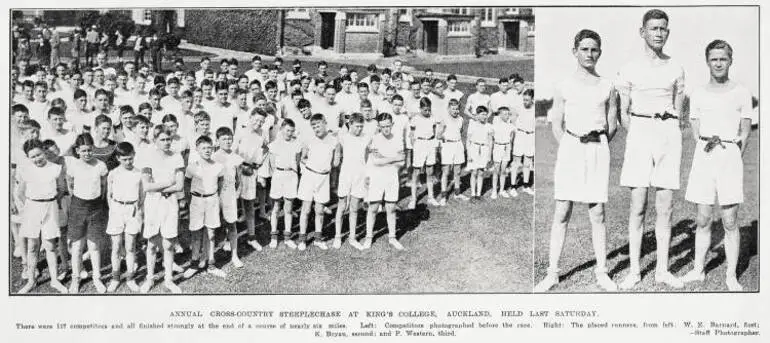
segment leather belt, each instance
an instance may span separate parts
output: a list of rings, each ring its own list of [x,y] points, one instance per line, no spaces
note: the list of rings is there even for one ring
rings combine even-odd
[[[660,113],[656,113],[652,115],[647,115],[634,113],[630,113],[631,116],[643,118],[654,119],[659,119],[663,121],[667,120],[668,119],[678,119],[679,117],[667,112],[663,112],[662,114]]]
[[[195,197],[202,198],[207,198],[215,195],[218,193],[205,194],[201,194],[197,192],[191,192],[191,195]]]
[[[566,132],[572,136],[577,138],[579,139],[581,143],[588,143],[597,142],[595,143],[601,142],[601,135],[605,134],[605,130],[594,130],[589,132],[589,133],[582,135],[575,134],[575,133],[567,129]]]

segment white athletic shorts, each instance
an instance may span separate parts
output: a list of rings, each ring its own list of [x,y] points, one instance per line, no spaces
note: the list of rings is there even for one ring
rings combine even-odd
[[[134,235],[140,233],[142,220],[139,214],[136,203],[132,204],[123,204],[113,201],[109,201],[109,211],[106,232],[109,235],[118,235],[124,233]]]
[[[277,170],[277,168],[272,176],[271,188],[269,193],[270,197],[275,200],[282,199],[293,199],[297,198],[298,175],[294,170]]]
[[[20,230],[20,236],[25,238],[40,239],[48,240],[60,237],[59,222],[59,210],[56,200],[42,202],[40,201],[34,201],[27,199],[21,212],[22,220]]]
[[[399,182],[398,172],[388,168],[383,169],[378,167],[371,167],[368,172],[369,182],[369,186],[366,198],[366,202],[379,202],[384,200],[386,202],[394,203],[398,201],[400,183]]]
[[[239,190],[234,188],[224,187],[223,188],[220,194],[220,204],[222,216],[226,223],[231,224],[236,222],[238,217],[238,202],[238,198]]]
[[[565,132],[561,139],[558,149],[554,171],[554,199],[559,200],[587,203],[606,203],[608,199],[609,169],[610,156],[606,135],[601,135],[601,143],[581,143],[579,139]]]
[[[743,190],[743,161],[739,147],[733,143],[723,143],[724,147],[716,146],[709,152],[704,152],[705,141],[699,140],[696,144],[685,196],[686,200],[697,204],[712,205],[717,203],[717,198],[720,205],[728,205],[742,203],[744,199]]]
[[[620,179],[621,186],[632,187],[655,187],[674,190],[680,189],[680,167],[682,148],[682,137],[678,119],[659,120],[631,116],[631,123],[627,137],[624,159]]]
[[[510,162],[511,158],[511,143],[505,144],[493,143],[493,154],[492,158],[495,163],[505,163]]]
[[[220,207],[220,202],[218,194],[206,197],[200,197],[191,195],[190,206],[190,212],[189,231],[196,231],[200,230],[204,227],[211,229],[217,228],[221,226],[219,213]]]
[[[250,175],[251,176],[242,175],[239,195],[241,199],[248,200],[255,200],[256,196],[258,181],[257,171],[255,170],[254,174]]]
[[[465,163],[465,154],[463,144],[461,141],[457,141],[453,142],[449,141],[445,141],[441,143],[441,161],[442,165],[460,165]]]
[[[341,168],[339,176],[339,180],[337,190],[337,195],[341,198],[350,196],[361,199],[366,198],[367,192],[365,166],[363,166]]]
[[[432,166],[436,164],[436,150],[438,141],[435,139],[426,140],[420,139],[416,139],[414,143],[413,154],[413,164],[412,164],[414,168],[421,168],[424,166]]]
[[[330,173],[321,174],[304,168],[300,179],[296,197],[303,201],[313,201],[317,203],[324,204],[330,202]]]
[[[468,158],[467,169],[471,170],[476,169],[481,169],[486,168],[489,161],[488,158],[489,147],[485,144],[478,144],[473,142],[469,142],[466,147],[467,154]]]
[[[150,192],[145,195],[144,210],[145,222],[143,235],[147,240],[160,234],[165,239],[172,239],[177,237],[178,233],[179,208],[176,194],[172,194],[166,198],[159,192]]]
[[[535,133],[528,133],[521,131],[517,130],[514,138],[513,153],[514,156],[520,156],[533,157],[535,153]]]

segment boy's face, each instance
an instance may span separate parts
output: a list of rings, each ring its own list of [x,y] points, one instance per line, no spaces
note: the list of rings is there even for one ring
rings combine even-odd
[[[382,83],[387,85],[391,80],[391,76],[388,74],[383,74],[381,78],[382,82]]]
[[[155,141],[157,147],[162,151],[169,151],[171,146],[171,142],[172,140],[170,136],[166,133],[164,132],[165,133],[160,133],[157,137]]]
[[[363,122],[354,122],[349,125],[350,133],[354,136],[360,136],[363,130],[364,124]]]
[[[80,157],[81,160],[87,162],[91,161],[93,158],[93,146],[91,145],[82,145],[77,148],[77,152]]]
[[[209,69],[208,68],[210,64],[210,61],[208,60],[202,60],[200,63],[200,69],[203,70]]]
[[[99,85],[103,85],[105,80],[105,77],[103,71],[98,71],[94,73],[94,81]]]
[[[479,122],[486,122],[487,120],[488,113],[483,111],[477,113],[476,118]]]
[[[410,89],[415,98],[420,98],[421,90],[421,88],[419,84],[411,84],[410,87]]]
[[[204,79],[205,79],[209,80],[214,81],[215,77],[215,74],[212,72],[207,72],[205,73],[204,74]]]
[[[238,88],[243,89],[248,89],[248,84],[249,80],[245,78],[240,78],[237,84]]]
[[[372,91],[376,93],[377,91],[380,87],[380,82],[378,81],[370,81]]]
[[[229,95],[234,97],[236,92],[238,88],[238,85],[236,84],[229,84],[228,87],[228,93]]]
[[[203,92],[199,91],[197,91],[193,93],[192,103],[195,104],[201,104],[203,99]]]
[[[156,94],[154,94],[149,97],[149,102],[153,108],[159,108],[160,106],[160,95]]]
[[[260,75],[264,78],[266,78],[268,75],[268,70],[267,66],[261,66],[259,70]]]
[[[117,157],[118,161],[120,164],[120,166],[126,169],[132,169],[133,167],[134,161],[134,157],[133,155],[130,155],[126,156],[119,156]]]
[[[241,94],[239,94],[236,98],[236,102],[239,107],[243,109],[247,108],[247,94],[243,93]]]
[[[47,89],[46,87],[36,86],[34,92],[34,99],[37,101],[45,101],[45,100],[47,93]]]
[[[170,132],[176,134],[176,133],[178,129],[178,125],[176,122],[172,121],[168,121],[164,123],[163,122],[164,127]]]
[[[270,69],[268,73],[268,78],[272,80],[273,80],[277,79],[278,71],[277,69]]]
[[[98,125],[96,129],[97,134],[102,140],[106,140],[108,139],[112,129],[112,125],[108,122],[104,122]]]
[[[41,149],[39,148],[35,148],[27,152],[27,154],[28,158],[32,161],[34,165],[38,167],[44,167],[47,161],[45,152]]]
[[[311,126],[313,130],[315,135],[320,138],[325,136],[327,132],[326,124],[326,120],[315,120],[311,122]]]
[[[322,64],[318,66],[318,70],[319,74],[325,74],[326,72],[327,66]]]
[[[148,135],[149,131],[149,126],[147,123],[141,122],[135,126],[137,134],[139,138],[146,139]]]
[[[60,115],[56,114],[49,116],[49,121],[54,129],[57,130],[61,130],[63,127],[64,121],[64,117]]]
[[[69,80],[70,84],[73,88],[77,88],[81,86],[83,81],[82,76],[83,75],[77,74],[72,74]]]
[[[137,77],[135,81],[134,87],[136,91],[142,91],[145,89],[146,85],[146,79],[142,77]]]
[[[263,110],[266,108],[267,102],[265,99],[258,99],[255,103],[255,107],[260,109]]]
[[[228,91],[225,89],[221,89],[217,91],[217,99],[221,105],[227,102],[228,95]]]
[[[430,117],[431,113],[431,108],[428,106],[424,106],[426,107],[420,107],[420,109],[422,116],[426,117]]]
[[[505,121],[509,121],[511,114],[509,110],[502,110],[500,111],[499,112],[499,116]]]
[[[529,95],[524,95],[522,99],[523,99],[522,101],[525,108],[529,108],[533,105],[534,101],[533,102],[533,97]]]
[[[134,116],[131,112],[128,112],[121,114],[121,118],[120,116],[122,126],[129,128],[133,127],[134,123]]]
[[[268,98],[273,100],[276,99],[278,92],[277,88],[272,88],[268,90],[267,89],[266,95]]]
[[[228,66],[228,71],[231,76],[233,76],[237,75],[238,71],[238,66],[236,65],[232,65],[232,64]]]
[[[306,78],[302,78],[300,82],[300,89],[304,91],[302,92],[307,92],[309,88],[310,84],[310,79]]]
[[[110,91],[114,91],[117,87],[117,85],[116,81],[112,80],[107,80],[105,83],[105,88]]]
[[[143,116],[147,118],[150,118],[152,114],[152,109],[148,108],[143,108],[145,109],[140,110],[138,114]]]
[[[184,97],[180,99],[181,106],[183,110],[184,111],[188,111],[192,108],[193,102],[193,98],[189,97]]]
[[[260,69],[261,65],[261,61],[259,60],[253,60],[251,64],[253,69],[258,71]]]
[[[393,105],[394,113],[395,111],[394,115],[400,114],[403,106],[403,101],[401,100],[393,100],[392,105]]]
[[[109,100],[107,96],[103,94],[100,95],[95,98],[95,101],[97,109],[103,110],[107,110],[109,107]]]
[[[210,132],[210,121],[208,120],[202,120],[195,124],[196,125],[196,129],[198,133],[207,134]]]
[[[212,86],[209,84],[205,85],[204,85],[201,87],[203,95],[204,94],[209,95],[211,94]]]
[[[476,91],[479,93],[483,93],[485,91],[486,87],[485,83],[484,82],[480,82],[476,84]]]
[[[101,54],[98,54],[96,59],[98,65],[102,66],[106,64],[106,56],[107,55],[99,53]]]
[[[119,75],[117,78],[117,82],[118,86],[122,89],[126,88],[127,82],[127,76],[123,75]]]
[[[26,140],[28,140],[39,139],[40,135],[40,129],[32,127],[29,127],[25,132]]]
[[[134,64],[132,63],[127,63],[124,67],[124,69],[128,75],[132,75],[134,73],[136,68]]]
[[[192,88],[195,84],[195,77],[191,75],[189,75],[184,77],[184,80],[186,88],[188,89]]]
[[[669,35],[668,22],[666,19],[648,19],[640,30],[640,36],[644,39],[647,46],[654,50],[662,50],[666,42]]]
[[[370,120],[373,118],[374,114],[374,112],[372,108],[370,107],[361,107],[361,113],[364,117],[365,119]]]
[[[172,96],[177,96],[177,95],[179,91],[179,84],[175,83],[171,83],[167,85],[167,92]]]
[[[449,90],[453,90],[455,89],[457,84],[457,80],[453,79],[447,81],[447,86]]]
[[[328,103],[330,104],[334,102],[335,94],[336,96],[336,91],[332,88],[326,88],[324,92],[324,96]]]
[[[82,111],[86,110],[87,108],[87,98],[88,97],[84,96],[76,99],[75,100],[76,107]]]
[[[233,136],[231,135],[222,135],[217,139],[220,147],[221,148],[225,150],[229,150],[232,148],[233,140]]]
[[[249,87],[249,89],[252,95],[255,95],[261,93],[261,87],[257,84],[251,84]]]
[[[352,82],[356,82],[358,79],[358,73],[356,72],[352,72],[350,73],[350,77],[352,81]]]
[[[281,131],[283,135],[283,138],[288,141],[292,139],[295,129],[295,128],[288,125],[286,125],[282,127]]]
[[[509,82],[499,82],[498,86],[499,90],[503,92],[507,92],[510,88],[509,86]]]
[[[449,108],[449,113],[451,116],[456,118],[457,117],[460,115],[460,110],[459,105],[450,105]]]
[[[421,88],[422,93],[426,94],[430,92],[432,89],[430,82],[422,82],[420,86]]]
[[[324,96],[325,88],[326,84],[322,82],[316,84],[316,90],[317,94]]]
[[[229,63],[227,62],[222,62],[220,65],[220,71],[226,73],[228,71],[229,67]]]
[[[513,88],[518,92],[522,92],[524,88],[525,84],[524,83],[520,81],[517,81],[513,83]]]
[[[732,63],[732,59],[730,55],[726,49],[711,49],[708,53],[707,63],[710,70],[711,77],[718,79],[724,78],[728,76],[730,67]]]
[[[392,84],[395,88],[400,89],[402,85],[402,80],[399,78],[393,78],[391,81]]]
[[[369,95],[369,91],[368,87],[359,87],[358,90],[358,94],[360,97],[360,99],[367,99],[368,95]]]
[[[306,107],[301,109],[300,110],[300,114],[301,114],[303,118],[308,119],[312,114],[311,109],[310,107]]]
[[[17,126],[21,125],[22,123],[23,122],[29,118],[29,116],[27,112],[21,111],[16,111],[18,112],[14,112],[14,117]]]
[[[392,120],[383,120],[378,122],[378,127],[380,131],[384,136],[388,136],[391,134],[392,128],[393,125]]]
[[[46,158],[49,162],[57,158],[60,154],[60,150],[57,145],[51,145],[45,152]]]
[[[250,123],[252,130],[256,131],[260,129],[265,121],[265,117],[258,115],[255,114],[250,117]]]

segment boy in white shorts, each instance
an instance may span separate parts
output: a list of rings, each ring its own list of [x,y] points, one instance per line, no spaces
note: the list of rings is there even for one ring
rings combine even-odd
[[[739,204],[743,202],[743,165],[742,156],[751,130],[752,98],[750,91],[743,86],[729,79],[729,72],[732,62],[732,48],[726,41],[714,40],[706,48],[706,59],[710,72],[710,83],[694,90],[690,97],[690,117],[692,121],[693,136],[697,141],[693,158],[685,199],[697,205],[697,225],[695,239],[694,268],[681,278],[683,282],[701,281],[705,279],[704,264],[711,242],[712,211],[717,205],[721,207],[722,225],[725,231],[724,238],[724,247],[727,264],[725,280],[729,291],[742,291],[743,287],[737,279],[736,270],[739,255],[740,237],[737,215]]]
[[[494,117],[492,126],[493,130],[493,147],[492,158],[494,165],[492,181],[492,190],[491,199],[497,199],[498,191],[498,182],[499,184],[499,195],[504,198],[509,198],[510,196],[505,190],[505,186],[506,178],[505,171],[511,159],[511,149],[516,129],[512,121],[510,108],[503,106],[498,109],[497,116]]]
[[[241,170],[241,178],[240,197],[242,200],[248,236],[248,244],[257,251],[262,251],[262,246],[256,241],[255,230],[255,207],[254,203],[259,198],[264,200],[264,196],[258,197],[257,193],[265,193],[264,185],[266,180],[258,175],[258,171],[266,160],[267,154],[267,146],[269,139],[269,133],[264,131],[262,127],[265,120],[265,112],[255,108],[251,113],[249,127],[243,130],[249,130],[238,137],[235,146],[235,150],[244,160]],[[261,211],[265,209],[260,203]]]
[[[433,206],[440,206],[434,196],[433,183],[433,167],[436,163],[436,151],[438,147],[438,142],[436,139],[436,127],[438,123],[435,118],[431,116],[431,101],[427,98],[421,98],[419,101],[420,115],[413,116],[410,122],[410,138],[413,148],[413,160],[412,164],[413,168],[411,184],[411,192],[412,198],[409,204],[409,209],[415,209],[417,198],[417,187],[419,176],[423,171],[426,175],[426,184],[428,196],[428,203]]]
[[[306,235],[310,211],[314,202],[315,218],[313,240],[313,244],[322,250],[327,250],[327,244],[321,240],[325,205],[330,199],[330,174],[334,157],[334,152],[337,145],[337,137],[330,134],[326,126],[326,122],[323,114],[317,113],[311,116],[310,121],[314,136],[302,143],[300,162],[302,167],[302,172],[296,197],[303,201],[300,216],[299,250],[303,251],[306,247]]]
[[[62,293],[68,293],[67,288],[57,280],[57,265],[56,242],[60,235],[58,219],[58,202],[63,189],[65,188],[61,166],[47,161],[42,142],[35,139],[27,141],[21,146],[29,161],[20,163],[16,174],[18,185],[16,189],[17,195],[24,205],[21,211],[22,221],[19,233],[20,239],[27,239],[26,263],[27,283],[19,290],[20,294],[28,293],[37,285],[36,273],[41,237],[43,240],[43,245],[49,270],[51,287]]]
[[[618,73],[617,88],[620,94],[620,116],[622,124],[627,130],[625,153],[620,179],[621,186],[629,187],[631,194],[629,222],[629,249],[630,271],[619,286],[624,289],[632,289],[641,279],[640,253],[648,193],[648,188],[655,187],[655,212],[657,217],[655,222],[656,254],[655,281],[666,284],[673,288],[683,288],[683,282],[668,270],[671,233],[671,223],[673,191],[678,190],[680,180],[682,111],[684,100],[684,68],[678,61],[663,52],[669,33],[669,18],[665,12],[654,9],[645,13],[639,32],[645,43],[643,54],[630,60]]]
[[[523,92],[522,102],[522,106],[518,108],[518,111],[515,123],[516,131],[513,144],[513,160],[511,166],[511,187],[507,192],[513,197],[517,196],[518,194],[515,188],[517,174],[520,168],[522,168],[523,192],[534,196],[534,191],[530,182],[530,171],[532,170],[535,150],[535,121],[533,101],[534,93],[534,89],[528,89]]]
[[[464,119],[460,114],[460,105],[458,100],[454,99],[449,99],[448,104],[448,115],[443,117],[437,137],[441,143],[441,160],[442,164],[441,187],[442,194],[440,202],[442,206],[446,205],[448,194],[448,179],[451,171],[453,175],[454,191],[454,199],[467,200],[470,199],[460,193],[460,175],[462,164],[465,164],[465,153],[462,138],[462,131],[464,124]]]
[[[192,235],[191,249],[192,253],[190,267],[184,277],[189,278],[197,272],[196,268],[202,270],[206,267],[202,253],[208,261],[208,271],[217,276],[224,277],[224,273],[216,267],[214,257],[216,229],[221,226],[219,211],[220,207],[219,199],[222,191],[224,180],[224,166],[212,159],[213,149],[213,141],[207,136],[200,136],[195,142],[199,157],[196,161],[191,161],[186,169],[186,178],[191,179],[190,196],[190,214],[189,229]]]
[[[144,228],[143,235],[148,241],[146,256],[147,256],[147,278],[140,288],[140,292],[147,293],[154,284],[155,258],[155,249],[161,245],[163,251],[164,287],[173,293],[181,293],[181,289],[173,282],[174,251],[178,234],[178,223],[179,211],[177,194],[184,189],[184,162],[181,155],[171,150],[171,134],[165,130],[162,125],[158,125],[153,130],[156,148],[148,150],[146,154],[142,156],[141,166],[142,170],[142,184],[145,192],[144,207]]]
[[[481,198],[484,177],[484,173],[492,157],[492,147],[494,139],[493,127],[488,122],[488,112],[487,108],[483,106],[479,106],[476,110],[476,115],[472,117],[468,124],[466,141],[466,150],[468,161],[466,168],[471,171],[470,184],[471,198],[477,199]]]
[[[359,113],[353,113],[348,124],[349,128],[348,132],[341,134],[336,147],[334,165],[340,165],[340,158],[342,162],[340,170],[339,184],[337,190],[338,199],[335,221],[335,234],[333,245],[335,249],[341,248],[342,237],[343,215],[345,210],[349,208],[349,228],[348,243],[355,248],[360,250],[361,246],[356,239],[356,232],[358,213],[362,200],[366,195],[365,155],[367,146],[371,137],[364,134],[364,116]]]
[[[110,235],[112,243],[111,254],[112,278],[107,288],[107,292],[115,292],[120,283],[120,266],[121,260],[120,251],[124,246],[126,255],[126,264],[128,272],[126,283],[130,290],[138,292],[139,288],[134,279],[136,257],[135,252],[135,244],[136,236],[141,230],[143,202],[143,194],[141,181],[142,175],[140,170],[134,167],[134,160],[135,152],[133,146],[127,142],[122,142],[117,144],[115,151],[117,159],[120,165],[109,173],[107,180],[107,196],[109,207],[109,215],[106,232]]]
[[[220,190],[220,195],[221,213],[224,220],[228,235],[228,240],[223,247],[225,251],[232,251],[231,262],[235,268],[239,268],[244,267],[238,256],[237,243],[238,236],[236,222],[238,218],[237,210],[238,198],[238,191],[241,184],[240,175],[240,169],[244,159],[233,151],[233,132],[228,128],[219,128],[216,132],[219,148],[213,155],[213,160],[224,167],[224,177],[222,186]]]
[[[395,206],[398,199],[399,184],[398,171],[404,162],[404,144],[390,131],[393,127],[393,120],[391,115],[387,113],[380,113],[377,118],[380,132],[373,137],[367,148],[367,174],[368,182],[367,201],[369,205],[367,210],[366,229],[366,236],[362,245],[362,249],[369,249],[372,243],[375,218],[379,207],[384,203],[388,228],[388,240],[390,245],[397,250],[404,250],[396,236],[396,221]]]
[[[270,248],[276,248],[278,243],[278,216],[281,209],[281,203],[283,203],[284,222],[283,241],[288,248],[295,249],[297,245],[291,240],[292,214],[292,208],[293,202],[297,195],[298,177],[297,172],[301,147],[294,135],[295,123],[290,119],[284,119],[281,125],[279,137],[268,146],[269,155],[269,164],[272,176],[270,197],[274,202],[271,212],[271,235]]]

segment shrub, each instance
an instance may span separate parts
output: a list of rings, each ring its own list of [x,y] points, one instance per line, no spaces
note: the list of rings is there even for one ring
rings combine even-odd
[[[277,25],[280,21],[279,10],[248,9],[250,10],[186,10],[185,15],[186,29],[185,36],[190,43],[241,51],[247,51],[262,54],[273,55],[277,49],[277,38],[278,30]]]

